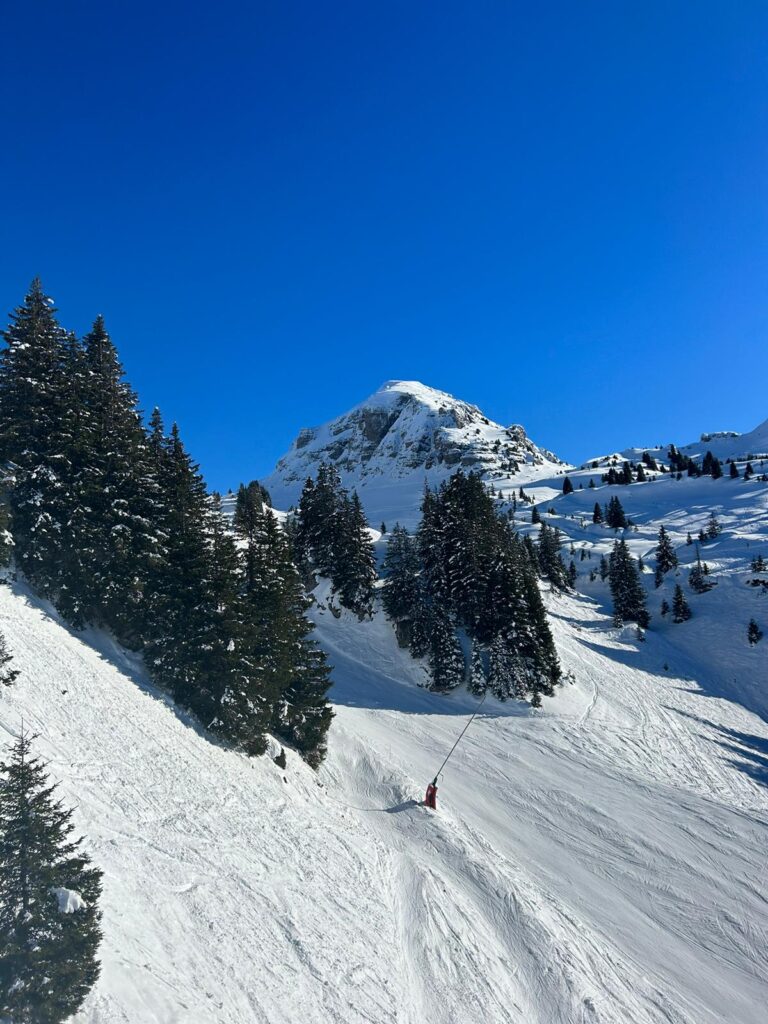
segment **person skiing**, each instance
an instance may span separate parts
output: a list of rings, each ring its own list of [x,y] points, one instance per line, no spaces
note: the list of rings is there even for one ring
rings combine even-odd
[[[436,809],[437,781],[437,777],[427,787],[425,799],[425,805],[431,809]]]

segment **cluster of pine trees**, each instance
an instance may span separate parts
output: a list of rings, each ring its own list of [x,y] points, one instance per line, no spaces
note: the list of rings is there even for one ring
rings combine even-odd
[[[279,733],[315,765],[322,759],[331,713],[325,698],[329,674],[322,655],[310,638],[306,597],[289,548],[257,488],[252,488],[249,527],[241,516],[235,526],[244,544],[238,545],[216,495],[211,496],[175,425],[167,434],[157,409],[146,426],[101,316],[81,341],[59,326],[53,305],[36,279],[4,334],[6,345],[0,357],[0,462],[5,468],[15,564],[38,593],[51,601],[72,626],[96,625],[110,630],[123,644],[144,652],[145,661],[155,680],[214,733],[251,755],[264,751],[268,729]]]
[[[362,619],[372,615],[377,575],[373,545],[362,505],[356,491],[351,494],[343,487],[337,469],[331,463],[321,463],[316,479],[308,478],[302,491],[297,509],[290,522],[289,529],[300,565],[304,568],[308,582],[319,576],[328,578],[342,606],[354,612]]]
[[[384,610],[395,623],[400,642],[418,657],[428,657],[434,690],[446,691],[462,683],[467,673],[459,630],[472,642],[469,685],[479,695],[489,687],[498,698],[531,696],[534,704],[540,704],[542,695],[551,695],[561,672],[538,586],[539,558],[535,545],[519,538],[506,518],[498,515],[493,500],[478,475],[458,472],[435,491],[426,490],[421,508],[422,519],[415,537],[399,525],[393,529],[384,563],[385,583],[383,593]],[[548,536],[544,549],[550,554],[558,539]],[[560,579],[565,583],[567,573],[558,552]]]

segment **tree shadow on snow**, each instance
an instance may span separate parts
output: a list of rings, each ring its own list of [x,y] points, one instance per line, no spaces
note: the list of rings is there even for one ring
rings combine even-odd
[[[725,750],[729,755],[737,755],[726,760],[728,764],[750,777],[757,783],[768,788],[768,738],[739,731],[678,709],[666,707],[682,716],[706,726],[717,734],[719,739],[700,733],[701,737]]]

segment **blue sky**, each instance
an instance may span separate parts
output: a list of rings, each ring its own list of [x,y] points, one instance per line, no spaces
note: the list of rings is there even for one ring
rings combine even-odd
[[[19,302],[32,275],[40,274],[66,325],[82,333],[101,310],[146,408],[159,404],[169,421],[175,418],[211,484],[219,488],[268,472],[299,430],[345,411],[390,378],[418,379],[480,405],[496,421],[523,423],[533,438],[572,461],[611,447],[692,440],[702,429],[749,429],[768,416],[768,159],[768,6],[764,3],[553,3],[276,2],[6,4],[3,13],[0,298],[4,313]]]

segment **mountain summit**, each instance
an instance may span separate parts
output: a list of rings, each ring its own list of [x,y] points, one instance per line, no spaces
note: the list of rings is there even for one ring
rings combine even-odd
[[[273,473],[264,481],[278,508],[294,504],[307,477],[314,474],[320,461],[331,462],[337,467],[345,484],[358,489],[369,513],[381,511],[380,483],[401,493],[414,489],[414,498],[421,493],[426,482],[432,486],[459,469],[478,472],[489,481],[512,478],[529,467],[540,470],[564,465],[554,454],[533,444],[521,425],[505,427],[489,420],[477,407],[416,381],[388,381],[375,393],[347,413],[319,427],[301,430],[289,452],[279,460]],[[404,508],[412,503],[402,502]]]

